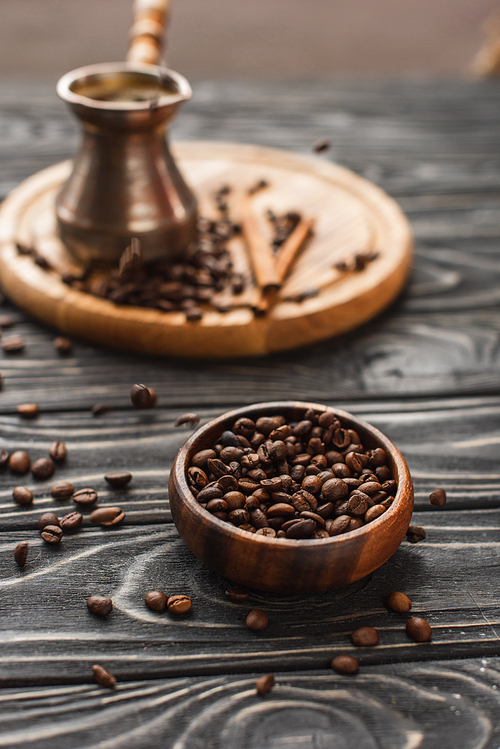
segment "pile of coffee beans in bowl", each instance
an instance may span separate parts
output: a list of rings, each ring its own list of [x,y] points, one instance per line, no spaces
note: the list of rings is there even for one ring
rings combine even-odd
[[[357,432],[341,422],[335,413],[307,408],[299,421],[288,420],[282,415],[262,416],[255,420],[240,416],[229,429],[223,431],[213,446],[194,453],[187,468],[187,478],[191,491],[201,506],[214,516],[247,532],[278,539],[321,539],[340,535],[357,529],[381,516],[392,505],[397,489],[384,448],[364,446]]]

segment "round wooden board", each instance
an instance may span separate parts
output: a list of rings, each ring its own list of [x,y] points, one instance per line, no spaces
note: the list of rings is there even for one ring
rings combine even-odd
[[[406,281],[411,260],[412,240],[408,222],[396,203],[379,188],[344,168],[320,159],[253,145],[210,142],[186,142],[172,149],[185,176],[199,196],[201,214],[215,217],[212,195],[224,183],[232,186],[229,203],[231,216],[238,221],[238,202],[245,190],[264,178],[270,186],[255,195],[253,205],[263,233],[271,232],[265,214],[268,207],[277,213],[295,210],[315,220],[314,234],[296,262],[282,290],[281,298],[265,317],[255,317],[250,308],[258,290],[250,288],[231,302],[239,304],[225,314],[208,309],[200,321],[187,323],[183,313],[119,305],[69,287],[60,280],[60,272],[80,272],[56,234],[55,197],[71,168],[71,161],[60,163],[33,175],[14,190],[0,208],[0,283],[12,300],[44,322],[69,335],[80,337],[99,344],[141,353],[195,357],[223,357],[259,355],[294,348],[346,332],[375,316],[397,296]],[[359,272],[345,273],[336,269],[334,264],[375,249],[379,256]],[[230,244],[235,270],[248,273],[248,257],[241,237],[235,237]],[[43,270],[28,256],[17,253],[16,242],[32,247],[49,261],[57,272]],[[289,297],[318,288],[320,294],[300,302],[283,301]]]

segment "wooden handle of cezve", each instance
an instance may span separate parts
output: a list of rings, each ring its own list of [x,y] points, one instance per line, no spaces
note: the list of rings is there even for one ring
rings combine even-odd
[[[126,58],[128,62],[136,62],[152,64],[159,64],[162,44],[165,28],[168,22],[170,7],[170,0],[134,0],[134,21],[130,33],[129,51]]]

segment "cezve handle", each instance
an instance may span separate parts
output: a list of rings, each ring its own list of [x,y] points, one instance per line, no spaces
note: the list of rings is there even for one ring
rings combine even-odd
[[[134,0],[134,7],[133,11],[134,19],[130,32],[129,50],[126,58],[128,62],[154,64],[159,65],[164,31],[170,15],[170,0]]]

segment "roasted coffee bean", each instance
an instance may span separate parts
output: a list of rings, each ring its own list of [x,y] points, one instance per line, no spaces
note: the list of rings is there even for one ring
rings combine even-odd
[[[83,519],[81,513],[75,511],[68,514],[63,517],[60,522],[60,526],[64,532],[71,532],[77,530],[81,526]]]
[[[44,527],[41,533],[42,539],[48,543],[52,544],[56,544],[60,542],[63,536],[63,531],[59,526],[53,525],[48,525]]]
[[[244,509],[234,509],[228,513],[228,520],[237,526],[248,523],[250,519],[250,516],[248,511]]]
[[[315,513],[306,511],[300,513],[300,517],[307,519],[313,520],[315,522],[317,530],[321,529],[325,529],[326,523],[324,519],[319,515]]]
[[[258,631],[262,630],[266,628],[268,624],[268,616],[263,610],[255,609],[250,611],[246,618],[246,624],[247,628],[253,631]]]
[[[217,455],[214,450],[210,449],[206,449],[196,453],[193,457],[191,461],[192,465],[196,466],[203,469],[205,468],[209,459],[216,459]]]
[[[271,459],[277,462],[280,462],[284,460],[288,457],[288,447],[284,441],[278,440],[271,446],[269,453]]]
[[[238,479],[237,486],[244,494],[249,495],[254,494],[254,492],[260,488],[260,484],[256,482],[251,481],[247,479]]]
[[[334,505],[330,501],[319,506],[316,510],[316,513],[326,520],[328,518],[332,516],[334,509]]]
[[[55,485],[51,488],[51,495],[56,499],[62,500],[70,497],[74,492],[74,486],[70,483],[66,481],[62,481]]]
[[[351,516],[349,524],[346,530],[346,532],[348,532],[356,530],[360,528],[363,524],[362,520],[358,518],[352,518]]]
[[[241,447],[228,446],[223,448],[220,454],[220,459],[227,464],[230,465],[231,462],[235,461],[240,461],[245,453]]]
[[[245,496],[242,492],[236,491],[229,491],[224,494],[224,499],[227,504],[227,508],[231,511],[238,510],[243,508],[245,504]]]
[[[426,532],[422,527],[418,526],[409,526],[406,535],[408,542],[413,544],[418,542],[426,538]]]
[[[314,495],[317,495],[322,489],[322,483],[318,476],[308,475],[304,477],[301,485],[304,490],[309,492]]]
[[[220,459],[214,458],[216,459],[207,459],[207,470],[211,472],[216,478],[229,474],[229,470],[227,465],[223,463]]]
[[[244,588],[240,587],[235,587],[226,590],[225,593],[226,598],[233,603],[238,604],[244,603],[248,600],[249,596],[249,591]]]
[[[8,451],[4,449],[3,449],[1,450],[0,451],[0,470],[3,470],[8,466],[9,460],[10,455]]]
[[[331,666],[333,670],[340,674],[349,675],[354,675],[358,673],[359,669],[359,663],[355,657],[347,655],[341,655],[334,658],[331,663]]]
[[[289,517],[294,515],[295,509],[292,505],[281,502],[269,507],[267,511],[267,517],[271,518],[279,516]]]
[[[168,599],[167,595],[161,591],[157,590],[152,590],[145,594],[145,602],[148,608],[155,611],[163,611],[167,607],[167,603]]]
[[[336,536],[344,533],[348,531],[350,524],[351,518],[347,515],[341,515],[333,520],[331,519],[326,521],[325,527],[328,532],[330,536]]]
[[[109,527],[117,525],[123,521],[126,516],[120,507],[101,507],[96,509],[91,513],[89,518],[92,523],[98,525],[105,527]]]
[[[303,539],[310,538],[316,529],[316,525],[314,521],[309,519],[303,519],[287,529],[286,533],[288,539]]]
[[[88,609],[92,614],[103,617],[108,615],[112,611],[113,607],[112,599],[111,598],[99,595],[93,595],[87,599],[87,605]]]
[[[185,595],[175,595],[169,597],[167,603],[168,610],[172,613],[177,614],[183,614],[187,612],[191,609],[192,605],[191,598]]]
[[[135,408],[144,409],[153,407],[157,400],[155,391],[142,384],[136,384],[132,386],[130,393],[130,397],[132,404]]]
[[[114,473],[107,473],[104,477],[108,484],[115,488],[122,488],[128,484],[132,478],[132,474],[129,472],[118,472]]]
[[[26,404],[21,404],[16,407],[16,409],[20,416],[27,418],[34,418],[38,416],[39,412],[39,408],[38,404],[34,403],[24,403]]]
[[[371,451],[371,455],[369,459],[369,464],[370,468],[375,469],[385,464],[386,462],[386,456],[385,451],[381,448],[377,448]]]
[[[276,535],[276,530],[273,528],[269,526],[265,527],[263,527],[256,530],[256,535],[260,535],[272,538],[277,536]]]
[[[290,495],[282,491],[272,492],[271,496],[271,500],[268,500],[269,504],[275,504],[279,503],[290,504]]]
[[[316,509],[318,504],[316,498],[308,492],[301,490],[293,494],[290,499],[290,502],[293,506],[297,512],[310,511]]]
[[[14,557],[15,561],[20,567],[24,567],[26,563],[28,555],[29,547],[29,543],[25,541],[21,541],[23,542],[18,543],[14,551]]]
[[[231,491],[235,491],[239,490],[239,481],[234,476],[230,475],[223,475],[217,479],[216,485],[224,494]],[[259,485],[252,485],[256,487]]]
[[[223,492],[217,485],[212,484],[206,486],[200,490],[197,496],[197,501],[201,503],[206,503],[213,499],[218,499],[222,497]]]
[[[288,519],[284,516],[274,516],[270,518],[268,518],[268,523],[269,527],[275,530],[276,532],[281,529],[283,523]]]
[[[341,515],[344,514],[352,514],[356,516],[360,516],[365,514],[369,506],[369,499],[367,495],[360,493],[357,491],[353,492],[348,500],[337,507],[336,512]]]
[[[196,488],[201,489],[208,484],[208,478],[205,472],[201,469],[195,466],[191,466],[188,470],[188,479],[190,484]]]
[[[290,475],[293,480],[297,482],[301,482],[302,481],[305,474],[305,467],[299,464],[298,464],[296,465],[295,465],[291,468]]]
[[[111,689],[115,687],[116,683],[116,678],[106,669],[100,665],[96,664],[92,666],[93,673],[96,683],[104,687]]]
[[[56,337],[53,341],[53,345],[56,350],[61,354],[66,355],[72,352],[73,345],[70,339],[63,337]]]
[[[385,602],[386,606],[391,610],[398,613],[407,613],[411,609],[412,605],[411,601],[408,596],[401,592],[397,591],[393,591],[386,597]]]
[[[34,478],[40,480],[44,480],[50,478],[53,474],[55,470],[55,465],[53,461],[49,458],[40,458],[34,462],[31,467],[31,471]]]
[[[249,438],[254,434],[255,430],[255,423],[250,418],[243,417],[238,419],[233,426],[233,431],[237,434],[241,434],[247,438]]]
[[[266,515],[258,508],[250,513],[251,522],[256,529],[265,528],[263,527],[268,527],[268,523]]]
[[[397,490],[397,483],[393,480],[388,480],[382,484],[382,490],[393,496],[396,494]]]
[[[446,493],[443,488],[439,488],[430,493],[429,498],[430,503],[435,506],[440,507],[444,507],[446,503]]]
[[[46,512],[39,517],[37,525],[39,530],[42,531],[45,527],[50,525],[53,526],[62,527],[58,517],[55,513],[50,512]]]
[[[379,504],[371,507],[367,510],[364,516],[364,520],[367,522],[371,522],[375,520],[379,517],[386,512],[386,508],[383,505]]]
[[[280,416],[269,417],[265,416],[258,419],[255,424],[257,431],[261,433],[266,437],[274,430],[278,428],[285,423],[285,419]]]
[[[355,646],[365,647],[374,646],[379,643],[379,636],[378,631],[374,628],[369,626],[365,626],[355,630],[351,634],[351,640]]]
[[[361,484],[360,484],[358,488],[360,492],[362,492],[367,495],[372,497],[383,490],[380,484],[376,482],[366,482]]]
[[[432,635],[432,629],[425,619],[418,617],[411,617],[406,623],[406,632],[412,639],[418,642],[426,642],[430,640]]]
[[[66,458],[67,454],[67,448],[65,443],[61,440],[57,440],[52,443],[49,449],[49,454],[52,459],[57,462],[61,462]]]
[[[103,415],[109,412],[114,410],[113,404],[102,403],[98,403],[91,408],[91,412],[94,416],[98,416]]]
[[[73,494],[73,500],[77,503],[83,505],[91,505],[95,503],[98,499],[98,495],[96,491],[92,489],[88,488],[84,488],[79,490]]]
[[[340,478],[332,478],[324,482],[321,488],[321,492],[326,501],[337,502],[346,499],[349,493],[349,489],[346,483]]]
[[[184,425],[194,426],[198,425],[200,421],[200,417],[195,413],[184,413],[178,417],[174,423],[174,427],[178,427]]]
[[[28,505],[33,502],[34,496],[31,490],[28,487],[20,486],[14,488],[12,494],[13,498],[17,504],[22,505]]]
[[[375,471],[377,478],[380,483],[383,483],[387,481],[392,480],[392,475],[390,470],[387,465],[384,465],[376,467]]]
[[[18,335],[11,335],[2,338],[0,344],[3,350],[7,353],[16,353],[21,351],[25,348],[26,342],[24,338]]]
[[[260,677],[256,680],[255,685],[256,691],[259,696],[262,696],[266,694],[271,690],[274,685],[275,681],[273,674],[269,674],[264,676]]]
[[[332,470],[335,476],[341,479],[350,478],[352,477],[352,473],[348,466],[344,463],[336,463],[332,466]]]

